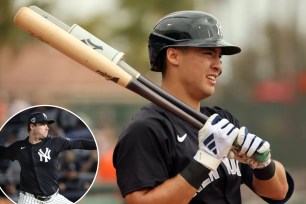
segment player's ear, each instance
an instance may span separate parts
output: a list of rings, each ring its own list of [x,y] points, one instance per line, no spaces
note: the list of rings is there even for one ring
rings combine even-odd
[[[28,129],[28,131],[32,130],[34,128],[35,124],[29,124]]]
[[[177,66],[179,63],[178,58],[180,50],[179,49],[170,47],[171,48],[167,48],[166,52],[166,56],[168,63],[173,64],[175,66]]]

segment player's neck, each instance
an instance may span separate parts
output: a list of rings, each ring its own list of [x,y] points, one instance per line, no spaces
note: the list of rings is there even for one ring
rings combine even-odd
[[[167,84],[163,83],[161,87],[167,92],[189,106],[198,111],[200,111],[200,101],[188,95],[189,94],[185,92],[181,89],[174,87],[172,86],[174,85],[168,86]],[[182,91],[177,91],[180,90]]]
[[[29,137],[29,142],[32,144],[36,144],[42,141],[41,139],[32,134],[30,134]]]

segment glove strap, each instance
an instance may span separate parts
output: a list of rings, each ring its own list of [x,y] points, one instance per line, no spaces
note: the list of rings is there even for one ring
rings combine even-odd
[[[275,172],[275,164],[273,160],[271,160],[271,161],[266,167],[259,169],[255,169],[253,170],[254,174],[254,175],[257,179],[264,180],[268,180],[272,178],[274,176]]]
[[[220,164],[221,162],[221,160],[216,158],[204,151],[198,150],[195,156],[194,157],[195,160],[204,166],[210,169],[211,170],[216,170]]]
[[[196,161],[192,159],[192,160],[188,166],[184,169],[183,170],[180,174],[186,181],[196,189],[198,189],[201,185],[209,176],[209,174],[210,170]]]

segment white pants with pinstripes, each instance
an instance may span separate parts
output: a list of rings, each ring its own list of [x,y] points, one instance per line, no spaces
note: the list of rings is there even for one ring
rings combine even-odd
[[[63,196],[61,195],[57,192],[56,193],[52,195],[50,199],[46,201],[42,201],[38,199],[35,198],[34,195],[26,192],[24,193],[20,193],[20,198],[19,196],[18,204],[73,204],[73,202],[72,202]]]

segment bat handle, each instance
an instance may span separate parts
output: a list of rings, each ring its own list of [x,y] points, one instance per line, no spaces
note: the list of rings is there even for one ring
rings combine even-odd
[[[256,152],[252,155],[252,158],[257,162],[261,163],[265,162],[265,161],[267,157],[270,152],[270,149],[268,149],[268,150],[262,153]],[[242,146],[237,143],[237,141],[236,139],[233,145],[233,149],[232,149],[235,154],[238,154],[241,150]],[[243,158],[247,156],[245,155],[240,156]]]
[[[254,158],[261,163],[265,161],[267,157],[270,152],[270,149],[262,153],[256,153],[254,154]]]

